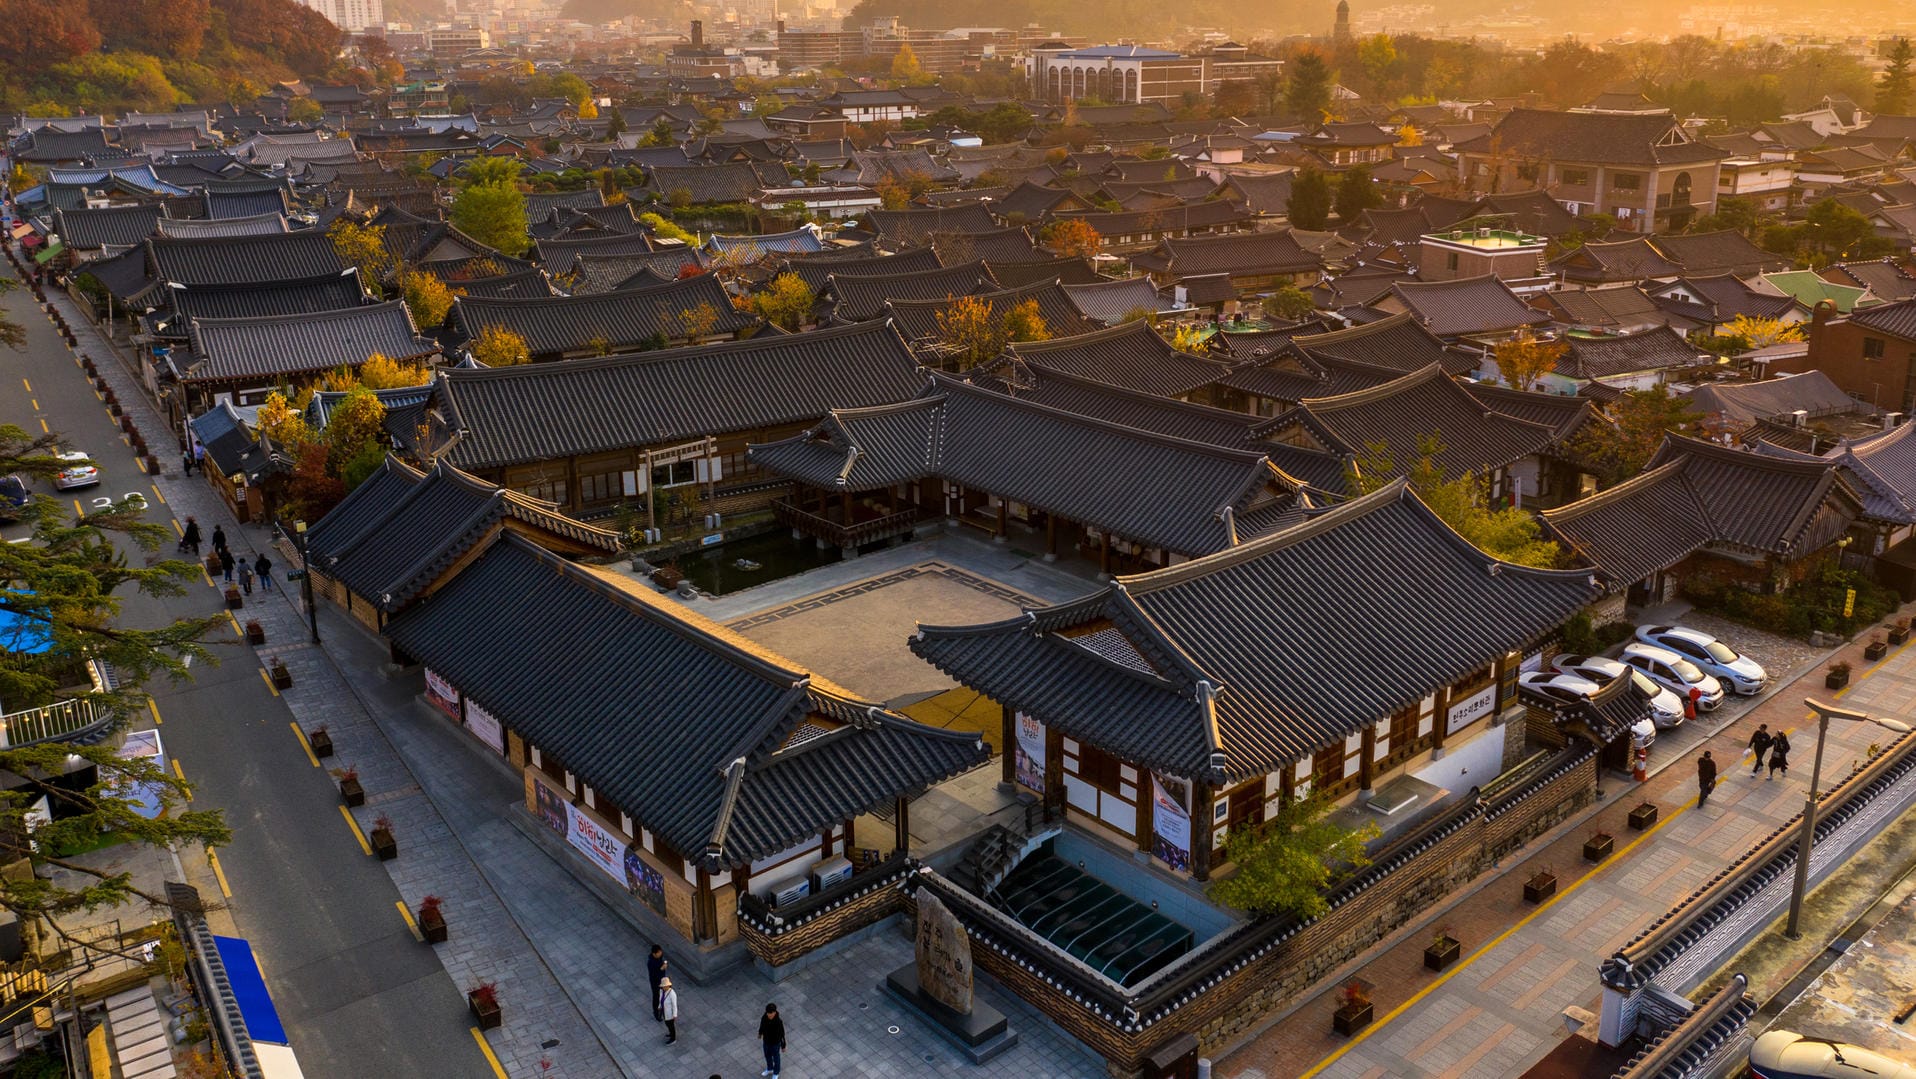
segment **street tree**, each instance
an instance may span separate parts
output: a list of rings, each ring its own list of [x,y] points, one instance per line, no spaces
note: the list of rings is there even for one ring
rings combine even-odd
[[[1373,822],[1353,831],[1330,820],[1331,800],[1316,796],[1282,801],[1260,824],[1231,830],[1222,859],[1236,866],[1234,873],[1210,884],[1210,895],[1222,904],[1254,914],[1314,918],[1329,910],[1325,892],[1340,875],[1369,864],[1366,845],[1380,834]]]
[[[0,309],[0,345],[18,351],[24,349],[26,341],[25,328],[8,314],[4,309]],[[18,282],[11,276],[0,277],[0,296],[18,287]]]
[[[1332,188],[1328,178],[1320,171],[1313,169],[1299,171],[1293,178],[1291,194],[1287,203],[1287,214],[1292,227],[1309,231],[1321,231],[1327,226],[1333,202]]]
[[[1554,372],[1557,362],[1567,353],[1567,345],[1561,342],[1544,340],[1527,331],[1494,346],[1494,355],[1497,367],[1508,385],[1520,390],[1531,390],[1543,376]]]

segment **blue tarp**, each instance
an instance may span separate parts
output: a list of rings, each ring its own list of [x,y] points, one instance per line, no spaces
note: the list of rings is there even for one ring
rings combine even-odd
[[[248,941],[244,939],[214,935],[212,939],[223,963],[249,1035],[254,1042],[288,1045],[288,1038]]]
[[[21,653],[41,654],[50,651],[52,644],[51,627],[44,621],[25,617],[11,610],[0,608],[0,650]],[[34,594],[8,591],[10,601],[23,602]]]

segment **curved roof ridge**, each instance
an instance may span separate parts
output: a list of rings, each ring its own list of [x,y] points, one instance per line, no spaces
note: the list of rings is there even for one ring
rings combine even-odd
[[[244,316],[223,318],[196,316],[190,320],[191,326],[216,328],[273,323],[305,323],[338,321],[353,317],[369,318],[397,307],[405,311],[403,300],[395,299],[377,303],[312,312],[289,314]],[[272,287],[284,287],[284,281]],[[410,311],[406,312],[410,325]]]
[[[1681,479],[1683,461],[1673,459],[1587,497],[1564,505],[1540,511],[1538,515],[1547,522],[1574,521],[1591,511],[1628,498],[1644,488],[1673,479]]]
[[[948,395],[956,391],[976,398],[1014,407],[1083,427],[1121,433],[1138,440],[1153,442],[1173,449],[1198,452],[1221,459],[1240,462],[1248,466],[1260,462],[1269,463],[1268,457],[1260,451],[1225,447],[1123,425],[1041,404],[1030,400],[990,390],[939,372],[931,372],[935,385]]]
[[[968,261],[950,266],[941,266],[899,273],[843,273],[833,272],[826,275],[826,281],[846,281],[862,283],[870,281],[911,281],[941,275],[957,276],[968,270],[976,272],[981,279],[990,279],[983,258],[976,258]]]
[[[1650,462],[1652,467],[1670,460],[1679,454],[1688,454],[1805,476],[1825,472],[1833,467],[1833,463],[1826,458],[1791,459],[1694,438],[1666,431],[1665,440]]]
[[[1404,390],[1438,378],[1450,381],[1439,363],[1434,361],[1424,367],[1398,376],[1386,382],[1336,395],[1301,398],[1296,407],[1314,412],[1334,411],[1342,408],[1365,404],[1390,397]],[[1481,411],[1487,413],[1493,411],[1473,397],[1471,401]]]
[[[1039,354],[1083,346],[1090,343],[1116,340],[1147,333],[1169,349],[1170,345],[1150,327],[1148,320],[1140,319],[1079,334],[1051,338],[1044,341],[1016,342],[1007,346],[1010,351],[1022,357],[1035,353]],[[987,297],[994,294],[981,294]]]
[[[1010,287],[991,292],[976,293],[972,298],[988,302],[1036,294],[1049,288],[1060,286],[1061,278],[1051,277],[1019,286]],[[886,304],[888,308],[904,307],[914,308],[948,304],[950,300],[906,300],[888,300]]]
[[[1268,418],[1214,406],[1167,397],[1128,387],[1103,382],[1099,380],[1020,359],[1024,366],[1041,374],[1044,379],[1054,379],[1154,406],[1205,415],[1223,421],[1241,422],[1248,432],[1268,422]]]
[[[581,307],[618,301],[637,296],[655,295],[679,289],[694,289],[709,290],[716,281],[711,275],[702,273],[691,277],[669,280],[658,283],[602,292],[530,297],[512,297],[456,296],[455,303],[467,309],[492,307],[500,309],[575,306]]]
[[[715,354],[750,351],[773,347],[788,347],[796,341],[793,335],[761,335],[741,340],[719,342],[646,352],[625,352],[566,360],[558,363],[521,364],[495,368],[440,368],[438,373],[446,385],[478,379],[508,380],[519,377],[548,377],[629,364],[661,364],[688,361]],[[822,328],[806,332],[801,339],[816,341],[826,337],[846,337],[889,331],[895,338],[898,334],[889,321],[881,319]],[[902,337],[898,337],[900,350],[907,349]]]

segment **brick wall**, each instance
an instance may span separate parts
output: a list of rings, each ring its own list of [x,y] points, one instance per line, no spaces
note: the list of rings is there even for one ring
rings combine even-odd
[[[770,966],[782,966],[867,926],[882,920],[904,908],[905,896],[899,885],[903,875],[875,870],[878,880],[854,878],[843,886],[849,894],[844,900],[813,916],[776,925],[769,924],[742,913],[737,922],[740,935],[755,958]]]

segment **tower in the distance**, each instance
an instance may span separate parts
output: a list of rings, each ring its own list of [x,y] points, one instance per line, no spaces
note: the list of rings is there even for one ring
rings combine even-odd
[[[1333,41],[1338,44],[1348,43],[1351,39],[1350,20],[1350,10],[1348,0],[1339,0],[1336,9],[1336,16],[1333,31]]]

